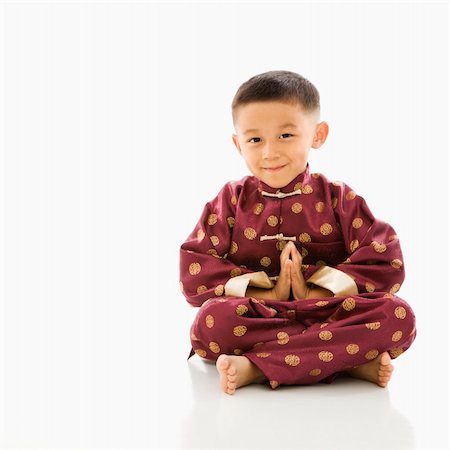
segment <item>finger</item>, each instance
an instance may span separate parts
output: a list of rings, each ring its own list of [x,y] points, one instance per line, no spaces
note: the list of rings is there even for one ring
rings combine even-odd
[[[293,263],[291,270],[291,280],[290,278],[292,292],[294,297],[296,300],[305,298],[305,289],[306,287],[303,276],[295,267]]]
[[[293,263],[299,267],[301,266],[302,262],[302,257],[301,255],[294,244],[293,244],[291,248],[291,252],[290,255],[293,262]]]
[[[290,282],[292,261],[289,259],[285,259],[282,263],[278,281],[284,281],[282,282],[288,281]]]
[[[281,253],[280,256],[280,262],[282,267],[284,262],[284,260],[285,262],[288,258],[289,260],[290,252],[291,252],[290,241],[284,248]]]

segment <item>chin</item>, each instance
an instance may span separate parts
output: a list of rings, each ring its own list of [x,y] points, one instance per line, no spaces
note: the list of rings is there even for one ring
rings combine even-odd
[[[282,188],[288,184],[290,183],[288,182],[281,181],[277,182],[273,180],[267,180],[261,179],[261,181],[262,181],[269,186],[275,189],[279,189]]]

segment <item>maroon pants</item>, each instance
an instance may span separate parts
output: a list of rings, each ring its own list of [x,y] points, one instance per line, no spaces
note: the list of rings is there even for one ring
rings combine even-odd
[[[273,389],[282,384],[312,384],[322,381],[330,382],[340,373],[368,362],[387,350],[394,359],[411,345],[416,336],[415,316],[409,305],[397,296],[382,291],[351,296],[288,301],[279,301],[240,297],[223,297],[209,300],[202,305],[191,328],[191,341],[193,350],[202,358],[216,360],[220,354],[244,355],[263,372]]]

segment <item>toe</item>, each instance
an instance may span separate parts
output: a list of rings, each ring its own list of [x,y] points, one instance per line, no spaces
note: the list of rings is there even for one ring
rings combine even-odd
[[[389,365],[391,360],[390,356],[388,352],[384,352],[381,356],[380,361],[381,365],[385,366]]]
[[[218,357],[216,364],[217,367],[222,370],[226,370],[228,368],[229,364],[229,360],[227,356],[228,355],[223,354]]]

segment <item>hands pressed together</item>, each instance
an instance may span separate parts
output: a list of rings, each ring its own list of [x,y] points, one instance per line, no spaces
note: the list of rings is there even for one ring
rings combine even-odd
[[[295,300],[317,297],[333,297],[333,293],[326,289],[318,287],[310,288],[307,285],[301,272],[302,258],[294,243],[290,241],[283,250],[280,255],[280,273],[275,285],[271,290],[249,287],[245,295],[253,297],[284,301],[288,301],[291,293]]]

